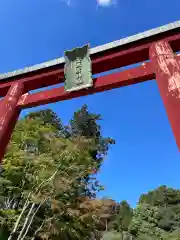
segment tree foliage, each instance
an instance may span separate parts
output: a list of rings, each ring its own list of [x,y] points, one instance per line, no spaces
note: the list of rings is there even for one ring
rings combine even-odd
[[[147,194],[143,194],[140,198],[139,203],[134,212],[132,221],[129,230],[134,236],[142,236],[140,235],[146,236],[152,239],[170,239],[179,234],[180,224],[180,201],[179,203],[180,197],[180,190],[176,190],[165,186],[161,186],[153,191],[148,192]]]
[[[135,209],[131,209],[125,200],[121,203],[116,203],[116,211],[112,213],[110,218],[108,231],[104,235],[104,239],[111,240],[117,239],[126,240],[176,240],[180,239],[180,202],[179,204],[180,196],[180,190],[169,188],[165,186],[160,186],[160,187],[141,196],[137,205]],[[123,211],[120,209],[124,209]]]
[[[96,175],[112,141],[101,136],[100,127],[97,122],[101,116],[88,113],[87,106],[83,106],[74,116],[70,123],[69,127],[63,126],[60,120],[55,113],[50,110],[45,110],[29,114],[23,119],[19,120],[8,148],[8,151],[4,159],[0,180],[0,221],[2,233],[9,233],[9,239],[15,239],[19,240],[30,239],[57,239],[61,238],[66,239],[88,239],[97,233],[95,226],[99,219],[96,215],[97,207],[92,201],[96,196],[96,193],[103,188],[96,179]]]
[[[86,105],[85,105],[75,113],[67,126],[64,126],[60,119],[53,111],[49,109],[31,113],[24,118],[18,121],[17,125],[10,143],[1,168],[0,183],[0,239],[5,240],[95,240],[101,239],[106,240],[176,240],[180,239],[180,190],[169,188],[165,186],[161,186],[153,191],[141,195],[136,208],[132,209],[126,200],[119,203],[111,199],[97,199],[97,193],[103,189],[97,178],[97,174],[100,169],[109,149],[110,145],[115,143],[113,139],[102,136],[100,122],[102,118],[99,114],[90,113]]]

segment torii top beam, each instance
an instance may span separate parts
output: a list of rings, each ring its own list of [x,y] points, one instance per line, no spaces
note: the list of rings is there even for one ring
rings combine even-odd
[[[149,59],[149,47],[152,42],[162,39],[167,39],[171,46],[174,52],[179,51],[180,49],[180,20],[172,23],[141,33],[119,40],[100,46],[92,48],[90,51],[92,61],[93,75],[102,72],[125,66],[139,62],[145,61]],[[56,59],[22,69],[11,72],[0,74],[0,96],[4,96],[12,83],[12,82],[21,80],[25,83],[25,87],[27,91],[56,84],[62,82],[64,78],[64,58],[62,57],[57,59]]]

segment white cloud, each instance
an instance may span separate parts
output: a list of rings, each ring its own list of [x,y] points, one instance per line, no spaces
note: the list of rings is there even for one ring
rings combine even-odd
[[[59,0],[65,3],[69,6],[73,5],[72,4],[72,0]]]
[[[117,0],[96,0],[97,6],[106,7],[110,6],[115,4],[116,6]],[[64,2],[69,6],[71,6],[75,4],[76,1],[78,3],[79,0],[60,0]],[[91,0],[87,0],[89,1]]]
[[[118,2],[118,0],[95,0],[97,1],[97,5],[103,7],[108,7],[113,5],[116,6]]]
[[[71,4],[71,0],[65,0],[65,1],[69,7]]]
[[[97,4],[101,6],[108,6],[112,4],[114,2],[111,0],[97,0]]]

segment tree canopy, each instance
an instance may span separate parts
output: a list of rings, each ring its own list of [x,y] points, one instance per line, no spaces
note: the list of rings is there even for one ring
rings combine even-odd
[[[162,186],[154,190],[140,196],[139,201],[134,209],[124,200],[119,203],[112,199],[103,198],[99,199],[96,194],[104,189],[98,180],[97,175],[109,150],[109,146],[116,143],[113,139],[102,135],[100,123],[102,119],[101,115],[89,112],[87,105],[85,105],[74,113],[67,126],[64,125],[61,120],[51,109],[43,110],[31,113],[18,121],[6,154],[1,167],[0,184],[0,239],[5,240],[57,240],[61,239],[66,240],[138,240],[176,240],[180,239],[180,190]]]

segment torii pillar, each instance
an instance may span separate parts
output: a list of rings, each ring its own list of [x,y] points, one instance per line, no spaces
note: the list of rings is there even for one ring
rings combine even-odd
[[[175,55],[172,50],[168,42],[162,40],[153,43],[150,48],[150,59],[152,62],[153,69],[156,75],[156,79],[160,93],[161,96],[172,128],[177,145],[180,151],[180,63],[176,60]]]
[[[22,83],[18,82],[12,84],[7,94],[4,98],[0,103],[0,161],[1,161],[5,153],[6,148],[10,139],[11,135],[19,116],[21,110],[17,107],[17,104],[20,98],[24,92],[24,86]]]

